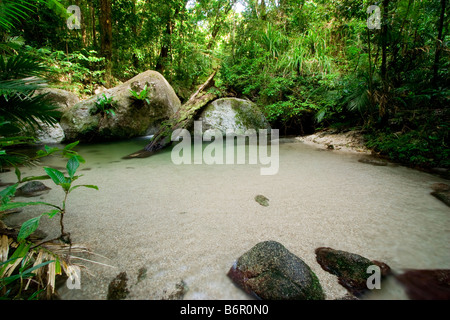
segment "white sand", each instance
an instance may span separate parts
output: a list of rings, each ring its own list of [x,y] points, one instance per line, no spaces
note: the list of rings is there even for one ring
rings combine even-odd
[[[371,154],[371,151],[365,146],[364,139],[360,132],[354,131],[350,131],[343,133],[335,133],[329,130],[325,130],[327,131],[318,132],[314,134],[306,136],[298,137],[296,139],[306,144],[319,148],[323,149],[327,149],[332,146],[332,149],[336,151],[363,154]]]
[[[444,181],[434,176],[402,167],[377,167],[357,162],[359,155],[320,151],[302,143],[287,143],[280,146],[280,172],[274,176],[260,176],[259,166],[242,165],[238,166],[174,166],[170,160],[170,153],[163,153],[150,158],[108,163],[136,150],[135,146],[120,149],[113,146],[95,153],[95,145],[80,151],[88,161],[82,168],[90,168],[78,182],[82,184],[98,184],[100,191],[78,189],[69,198],[65,224],[75,242],[84,244],[107,259],[91,256],[95,260],[110,264],[113,268],[86,263],[90,275],[83,271],[81,290],[62,290],[63,299],[105,299],[109,283],[121,270],[128,273],[130,290],[129,299],[162,299],[175,290],[175,284],[183,279],[189,289],[184,299],[249,299],[247,295],[233,285],[226,275],[235,260],[260,241],[271,240],[278,241],[308,264],[318,276],[328,299],[343,297],[347,291],[337,283],[336,277],[322,270],[315,260],[314,249],[325,246],[360,254],[368,258],[383,261],[396,270],[404,268],[450,268],[450,214],[448,207],[430,195],[430,184]],[[9,218],[8,224],[18,224],[36,215],[40,210],[35,207]],[[58,221],[43,218],[40,228],[53,236],[58,236]],[[64,194],[49,182],[45,183],[54,189],[42,198],[46,201],[58,203]],[[253,200],[258,193],[270,199],[270,207],[263,207]],[[147,269],[147,277],[137,284],[138,270],[143,267]],[[12,180],[14,174],[5,174],[3,180]]]

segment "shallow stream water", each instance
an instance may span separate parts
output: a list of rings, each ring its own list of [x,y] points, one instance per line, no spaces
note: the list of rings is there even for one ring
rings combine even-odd
[[[99,191],[78,188],[68,198],[65,225],[74,242],[84,244],[99,256],[93,255],[88,258],[110,266],[78,261],[88,267],[82,272],[81,290],[61,289],[62,299],[106,299],[108,284],[121,271],[127,271],[129,292],[128,299],[163,299],[176,290],[176,284],[183,280],[187,287],[184,299],[251,299],[235,286],[226,275],[235,260],[259,242],[267,240],[276,240],[306,262],[317,275],[328,299],[341,298],[347,291],[338,284],[336,277],[322,270],[316,261],[314,252],[317,247],[330,247],[359,254],[373,260],[384,261],[396,272],[406,268],[421,269],[450,268],[450,210],[446,205],[430,195],[432,183],[447,181],[435,176],[400,166],[390,165],[382,167],[359,163],[360,155],[321,150],[299,142],[280,143],[279,173],[272,176],[261,176],[260,165],[173,165],[170,149],[145,159],[122,160],[122,157],[143,148],[147,142],[144,138],[130,141],[78,146],[77,150],[86,160],[78,172],[84,175],[76,183],[98,185]],[[22,213],[9,216],[7,223],[18,225],[42,212],[40,207],[25,208]],[[59,231],[58,221],[42,218],[41,229],[51,237],[57,236]],[[38,199],[61,204],[63,192],[47,181],[52,190]],[[403,295],[395,289],[387,289],[377,298],[402,299]],[[44,166],[64,167],[65,163],[56,157],[43,159]],[[269,199],[269,207],[263,207],[254,200],[256,195],[263,195]],[[41,168],[24,168],[24,176],[44,173]],[[14,173],[2,174],[2,182],[14,181]]]

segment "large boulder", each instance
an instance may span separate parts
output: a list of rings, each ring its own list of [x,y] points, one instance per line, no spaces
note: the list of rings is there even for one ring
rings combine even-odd
[[[224,134],[229,130],[236,132],[244,132],[249,129],[253,129],[257,130],[262,129],[270,129],[270,126],[262,112],[259,109],[256,104],[250,101],[236,98],[222,98],[209,103],[202,112],[198,118],[202,120],[203,130],[216,129],[221,130]]]
[[[65,90],[53,88],[44,88],[44,89],[37,91],[36,94],[46,94],[48,99],[53,105],[57,107],[59,112],[63,113],[72,107],[80,101],[77,95],[71,92]],[[59,123],[53,125],[49,125],[42,122],[43,121],[37,120],[41,128],[34,133],[36,140],[38,144],[54,144],[61,143],[65,138],[64,131]]]
[[[81,140],[96,141],[103,141],[117,139],[125,139],[154,133],[160,126],[162,121],[166,120],[180,108],[181,102],[170,85],[162,75],[155,71],[147,71],[116,87],[94,96],[77,104],[64,113],[60,124],[64,130],[67,141]],[[112,99],[112,105],[115,115],[98,112],[98,101]],[[130,90],[140,93],[147,86],[148,92],[148,101],[134,99]]]
[[[323,300],[325,297],[319,281],[317,277],[307,264],[301,259],[290,252],[284,246],[277,242],[273,241],[266,241],[257,244],[251,249],[240,257],[229,270],[228,275],[236,284],[246,292],[253,295],[258,298],[266,300]]]
[[[53,105],[57,106],[59,111],[63,112],[68,109],[72,108],[76,104],[80,102],[79,97],[75,94],[71,92],[65,90],[53,88],[44,88],[46,89],[39,90],[38,94],[46,94],[48,99],[52,102]]]
[[[65,140],[65,135],[64,131],[59,123],[53,124],[55,125],[50,125],[43,123],[39,121],[40,123],[41,129],[39,129],[35,132],[35,136],[37,144],[56,144],[60,143]]]

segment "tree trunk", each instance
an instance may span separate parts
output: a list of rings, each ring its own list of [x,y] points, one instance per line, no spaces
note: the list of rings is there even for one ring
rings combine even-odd
[[[212,75],[208,79],[190,98],[169,120],[154,136],[151,141],[146,147],[145,149],[138,151],[128,156],[123,159],[144,158],[149,157],[171,144],[171,136],[174,131],[178,129],[185,129],[190,127],[194,121],[195,116],[210,102],[218,98],[216,94],[207,92],[208,89],[214,86],[214,78],[217,72],[215,70]]]
[[[387,47],[388,25],[388,12],[389,14],[388,8],[390,0],[383,0],[383,16],[381,37],[382,47],[382,57],[381,72],[381,76],[383,80],[383,81],[387,81]]]
[[[220,30],[224,23],[226,18],[236,2],[235,0],[232,0],[227,3],[227,5],[224,10],[224,14],[223,12],[224,18],[220,19],[221,14],[220,13],[221,9],[220,6],[217,10],[214,23],[211,34],[211,38],[209,42],[208,41],[207,49],[210,50],[216,42],[216,38]]]
[[[96,37],[97,37],[96,32],[96,24],[95,9],[94,5],[91,1],[89,4],[91,19],[92,37],[92,43],[94,48],[98,47],[97,46],[97,42]]]
[[[267,20],[266,5],[265,0],[261,0],[260,11],[261,9],[261,20],[265,21]]]
[[[80,0],[76,0],[75,2],[78,7],[80,8],[81,12],[80,22],[81,32],[81,36],[83,48],[85,48],[87,47],[86,28],[85,18],[84,13],[85,13],[83,9],[86,8],[80,4]]]
[[[439,23],[438,28],[438,37],[436,43],[436,50],[433,69],[433,83],[436,83],[438,79],[438,74],[440,57],[442,49],[443,37],[443,33],[445,14],[446,4],[446,0],[441,0],[441,10]]]
[[[165,65],[169,56],[169,52],[171,45],[171,39],[173,31],[171,18],[169,13],[168,21],[167,21],[165,33],[162,40],[162,44],[160,53],[156,66],[156,71],[161,72],[159,73],[163,74],[165,70]]]
[[[105,57],[106,69],[105,75],[106,85],[108,88],[111,87],[112,79],[112,28],[111,5],[111,0],[100,0],[100,17],[101,39],[101,52],[103,57]]]

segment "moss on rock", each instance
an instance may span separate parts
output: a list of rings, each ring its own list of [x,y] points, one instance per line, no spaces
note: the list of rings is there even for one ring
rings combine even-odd
[[[325,296],[319,281],[317,277],[307,264],[301,259],[290,252],[280,243],[273,241],[266,241],[257,244],[251,249],[239,258],[229,271],[228,276],[240,287],[248,293],[265,300],[323,300]]]

